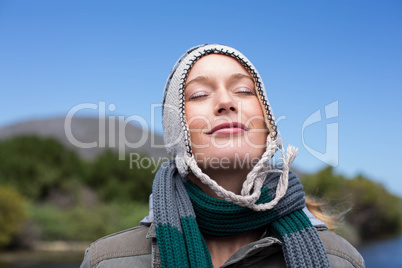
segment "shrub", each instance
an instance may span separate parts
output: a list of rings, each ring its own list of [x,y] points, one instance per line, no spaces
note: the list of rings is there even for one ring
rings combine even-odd
[[[117,153],[107,150],[96,159],[92,165],[87,180],[89,186],[96,190],[102,200],[108,202],[128,202],[133,201],[148,202],[149,196],[152,190],[152,183],[155,175],[151,172],[156,168],[151,164],[146,168],[139,168],[134,165],[130,167],[130,161],[128,156],[123,160],[119,160]]]
[[[148,214],[148,204],[135,202],[119,204],[100,205],[91,208],[79,207],[79,206],[63,210],[51,205],[33,205],[30,209],[34,221],[41,229],[42,239],[48,241],[58,240],[77,241],[91,241],[112,233],[136,226],[138,225],[140,220]]]
[[[16,191],[10,187],[6,187],[0,186],[0,247],[4,247],[10,244],[13,238],[21,229],[27,217],[27,214],[25,208],[25,202],[22,196]]]

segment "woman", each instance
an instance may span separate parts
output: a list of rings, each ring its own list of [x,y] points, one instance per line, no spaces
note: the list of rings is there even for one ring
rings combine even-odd
[[[273,114],[267,99],[264,86],[256,69],[239,51],[226,46],[213,44],[197,46],[187,51],[174,66],[166,84],[163,101],[163,122],[165,143],[168,153],[175,159],[163,164],[155,177],[150,204],[150,214],[142,221],[140,226],[96,241],[87,251],[82,267],[330,267],[364,267],[364,261],[358,252],[345,240],[329,232],[325,224],[314,217],[306,208],[301,184],[289,168],[298,151],[290,145],[285,154]],[[274,154],[278,151],[282,153],[282,162],[274,163]]]

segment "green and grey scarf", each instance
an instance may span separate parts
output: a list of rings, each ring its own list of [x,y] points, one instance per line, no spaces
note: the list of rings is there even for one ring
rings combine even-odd
[[[304,195],[300,181],[293,173],[289,172],[289,185],[286,194],[273,209],[258,212],[227,201],[211,197],[204,193],[201,189],[179,174],[173,161],[163,164],[156,175],[153,186],[154,221],[156,228],[157,238],[163,267],[212,267],[212,261],[203,235],[222,237],[230,236],[238,234],[265,226],[271,230],[283,243],[283,253],[287,267],[329,267],[329,262],[324,248],[317,232],[306,215],[302,210],[305,206]],[[274,198],[280,172],[269,173],[262,189],[260,198],[256,203],[265,203]]]

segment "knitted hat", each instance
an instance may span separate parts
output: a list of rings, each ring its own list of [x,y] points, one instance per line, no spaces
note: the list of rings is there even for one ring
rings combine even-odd
[[[217,44],[209,44],[205,45],[200,45],[192,48],[182,55],[173,68],[166,82],[163,99],[163,118],[164,140],[168,154],[174,157],[177,168],[181,176],[185,177],[190,170],[197,177],[205,184],[209,186],[218,196],[228,201],[257,210],[265,210],[273,208],[283,196],[286,192],[288,185],[288,180],[289,166],[293,161],[297,153],[297,149],[292,146],[288,146],[286,158],[273,113],[266,94],[264,85],[258,72],[249,60],[240,52],[230,47]],[[240,196],[234,193],[225,189],[219,185],[199,168],[192,152],[189,128],[186,120],[185,109],[185,85],[188,74],[195,63],[202,57],[211,54],[216,54],[229,56],[235,59],[248,71],[255,81],[256,90],[262,109],[264,113],[265,121],[269,134],[266,141],[266,150],[259,161],[249,173],[245,181]],[[278,172],[278,169],[273,170],[267,163],[274,155],[278,149],[282,152],[283,167],[281,177],[279,181],[275,198],[270,202],[262,204],[255,204],[260,196],[262,186],[269,172]]]

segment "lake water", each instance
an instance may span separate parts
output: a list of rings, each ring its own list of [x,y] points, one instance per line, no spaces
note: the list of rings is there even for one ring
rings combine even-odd
[[[379,267],[383,268],[394,267],[402,267],[402,236],[399,237],[385,240],[374,242],[358,248],[359,251],[362,255],[365,260],[367,268],[374,268]]]

